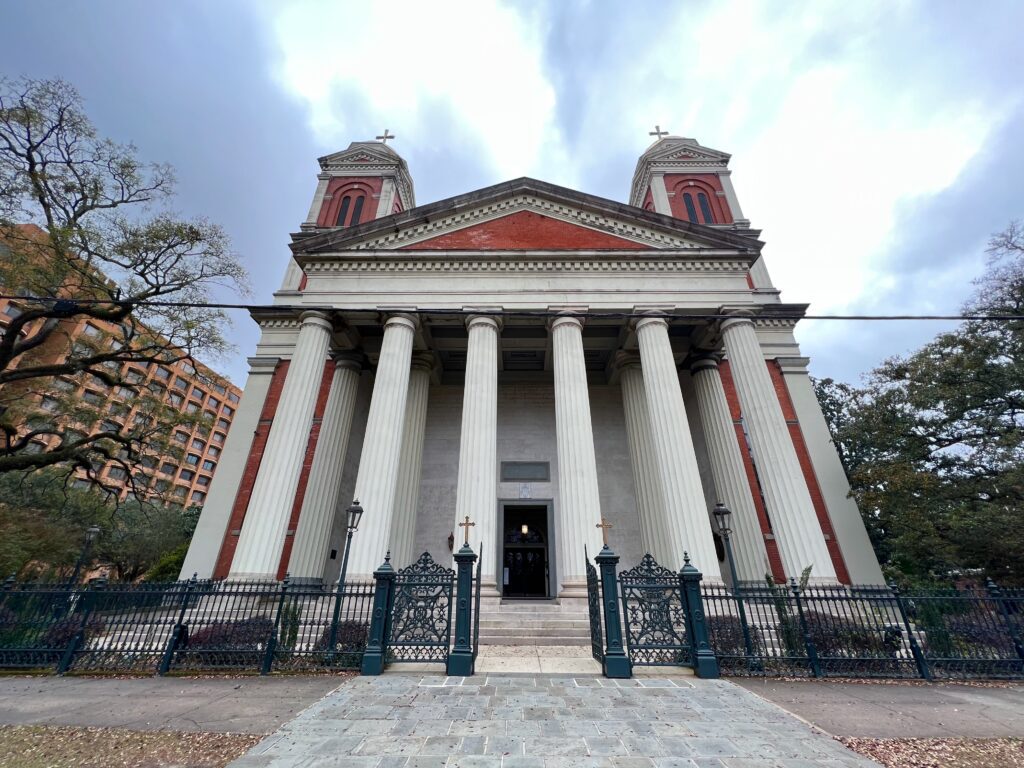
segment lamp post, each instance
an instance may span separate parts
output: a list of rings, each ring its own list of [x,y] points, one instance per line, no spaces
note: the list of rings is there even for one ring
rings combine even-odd
[[[339,577],[327,647],[328,654],[325,661],[328,665],[332,664],[335,656],[341,604],[343,595],[346,587],[345,582],[352,537],[357,530],[364,510],[359,504],[358,500],[353,500],[352,504],[346,510],[348,518],[347,525],[347,535]]]
[[[353,535],[358,529],[359,524],[364,511],[357,500],[353,500],[353,502],[347,509],[347,534],[338,584],[339,593],[344,589],[351,544]]]
[[[758,664],[754,657],[754,651],[744,607],[732,550],[730,520],[732,511],[721,502],[716,502],[713,512],[716,522],[719,534],[723,542],[732,583],[732,587],[736,600],[748,663],[752,665]]]
[[[87,528],[83,546],[69,581],[69,587],[74,586],[77,582],[80,573],[92,544],[98,536],[100,532],[100,528],[94,525]]]

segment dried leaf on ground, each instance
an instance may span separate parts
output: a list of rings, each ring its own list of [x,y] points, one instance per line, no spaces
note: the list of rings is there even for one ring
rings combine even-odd
[[[887,768],[1011,768],[1024,767],[1024,739],[931,739],[927,738],[891,739],[840,738],[841,742],[851,749],[878,762]]]
[[[222,733],[141,732],[122,729],[33,726],[0,726],[0,768],[221,768],[244,753],[264,737],[258,735]]]

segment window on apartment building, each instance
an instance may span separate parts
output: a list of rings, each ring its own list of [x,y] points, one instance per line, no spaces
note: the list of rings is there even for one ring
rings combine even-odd
[[[197,373],[195,367],[186,361],[182,361],[180,364],[181,369],[188,375],[193,375]]]
[[[146,455],[141,458],[139,462],[144,468],[151,469],[155,467],[157,463],[157,459],[155,457]]]
[[[97,327],[87,323],[82,327],[82,334],[91,338],[98,338],[102,336],[103,332]]]
[[[191,483],[195,476],[195,472],[190,470],[182,470],[179,475],[178,479],[182,482],[186,482]]]
[[[104,401],[105,397],[101,394],[87,389],[83,394],[83,400],[92,405],[97,406],[101,405]]]
[[[227,396],[229,401],[236,404],[239,402],[239,396],[235,393],[229,392]]]
[[[108,479],[119,481],[127,479],[128,473],[122,466],[114,466],[108,469],[107,474]]]
[[[234,415],[234,409],[228,406],[225,406],[222,411],[223,415],[230,417]]]
[[[126,374],[126,379],[128,383],[132,384],[136,384],[140,383],[144,381],[145,375],[141,372],[134,369],[130,369]]]
[[[174,474],[177,469],[176,465],[170,462],[165,462],[161,464],[160,471],[165,474]]]
[[[183,378],[179,376],[175,378],[173,386],[187,392],[189,385],[188,380]]]
[[[214,432],[212,438],[213,442],[220,444],[223,444],[225,440],[225,435],[218,432]]]
[[[223,418],[217,419],[216,426],[219,428],[227,430],[230,426],[230,422]]]
[[[173,496],[177,498],[184,498],[189,490],[187,486],[176,485],[173,492]]]
[[[171,374],[170,370],[166,368],[162,367],[157,367],[154,373],[154,377],[161,380],[167,380],[170,378]]]
[[[46,445],[40,442],[36,441],[31,441],[24,449],[26,453],[33,454],[42,453],[46,449]]]
[[[205,443],[202,439],[194,438],[191,442],[191,447],[196,450],[201,451],[205,450]]]
[[[45,396],[41,399],[40,406],[44,410],[52,412],[58,410],[60,404],[57,399]]]
[[[187,405],[186,408],[187,413],[196,413],[202,408],[201,404],[195,401],[190,400]]]
[[[100,427],[101,431],[108,432],[119,433],[123,427],[119,424],[115,422],[107,420],[101,421]]]
[[[189,438],[188,434],[181,432],[175,432],[174,437],[175,441],[182,444],[186,444]]]
[[[218,382],[214,382],[211,387],[219,394],[223,395],[227,393],[227,389],[225,385]]]
[[[188,454],[185,460],[188,465],[193,466],[198,465],[200,460],[200,456],[193,454]]]
[[[209,485],[211,478],[207,476],[203,475],[199,475],[196,482],[197,485],[205,487]]]
[[[134,397],[136,393],[131,389],[127,387],[123,386],[118,386],[115,390],[115,395],[122,398],[128,399]]]
[[[207,404],[208,406],[215,409],[220,407],[222,401],[212,396],[208,399]]]
[[[211,457],[215,458],[219,457],[220,453],[221,453],[221,449],[214,446],[210,446],[207,453]]]
[[[202,469],[208,471],[214,471],[216,467],[216,463],[210,460],[204,460],[202,464]]]
[[[216,413],[212,411],[208,410],[204,411],[204,417],[212,421],[216,418]]]
[[[10,303],[4,308],[3,313],[8,317],[14,319],[18,317],[24,313],[16,304]]]
[[[168,398],[169,402],[176,407],[180,407],[184,401],[184,397],[180,393],[172,392]]]
[[[65,379],[55,379],[54,384],[55,388],[65,392],[74,391],[77,387],[77,383],[71,380]]]
[[[193,504],[200,504],[204,502],[206,494],[200,491],[194,491],[191,496],[191,500]]]

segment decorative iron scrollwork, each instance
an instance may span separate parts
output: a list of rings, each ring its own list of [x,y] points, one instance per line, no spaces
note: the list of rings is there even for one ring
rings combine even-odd
[[[685,612],[681,587],[677,573],[660,565],[650,554],[646,554],[638,565],[618,574],[622,597],[626,643],[632,663],[636,665],[685,665],[691,662],[691,649],[686,627]]]
[[[436,562],[427,551],[414,563],[398,571],[395,578],[393,610],[388,645],[388,661],[435,662],[447,660],[450,646],[452,599],[455,571]]]
[[[588,605],[592,652],[593,657],[599,661],[603,661],[604,656],[602,623],[601,618],[601,603],[599,581],[597,570],[587,556],[586,563],[586,569],[588,600]]]

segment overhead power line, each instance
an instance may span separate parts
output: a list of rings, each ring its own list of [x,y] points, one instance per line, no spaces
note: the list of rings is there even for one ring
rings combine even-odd
[[[457,315],[488,315],[515,317],[556,317],[568,314],[580,317],[600,319],[633,319],[639,317],[637,313],[621,312],[546,310],[504,310],[468,309],[460,307],[423,309],[400,307],[338,307],[330,305],[300,304],[254,304],[211,302],[185,302],[158,300],[139,301],[96,299],[71,299],[66,297],[32,296],[0,294],[0,298],[25,302],[58,305],[62,313],[73,313],[73,305],[138,306],[225,309],[264,312],[338,311],[368,313],[391,312],[422,315],[452,314]],[[763,319],[841,321],[1024,321],[1024,315],[1018,314],[804,314],[773,311],[756,317]],[[665,312],[658,315],[670,319],[718,320],[736,316],[731,314],[711,313]],[[767,305],[751,305],[751,309]]]

